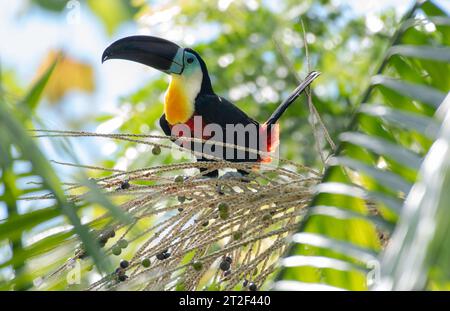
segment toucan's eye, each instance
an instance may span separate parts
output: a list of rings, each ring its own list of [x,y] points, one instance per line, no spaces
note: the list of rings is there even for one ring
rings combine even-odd
[[[190,57],[186,59],[188,60],[187,61],[189,64],[193,62],[195,60],[191,57]]]

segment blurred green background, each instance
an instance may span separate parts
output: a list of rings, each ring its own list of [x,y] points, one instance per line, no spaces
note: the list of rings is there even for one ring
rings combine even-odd
[[[208,64],[215,91],[233,101],[251,116],[261,121],[265,120],[280,102],[296,85],[298,77],[303,77],[308,72],[300,16],[303,20],[309,49],[310,68],[324,72],[314,87],[314,102],[333,138],[347,125],[351,112],[363,89],[368,85],[369,74],[377,66],[400,17],[413,2],[404,0],[390,1],[288,1],[124,1],[118,0],[76,1],[41,0],[29,1],[1,2],[0,42],[3,88],[7,96],[20,98],[32,81],[47,68],[58,53],[64,53],[64,61],[58,65],[45,92],[46,100],[42,101],[34,112],[48,129],[79,129],[106,132],[120,131],[134,133],[160,132],[157,121],[162,111],[162,100],[168,78],[151,69],[130,62],[114,61],[101,65],[100,57],[104,48],[115,39],[138,33],[160,36],[194,48],[199,51]],[[309,111],[304,100],[299,100],[282,119],[281,156],[310,165],[320,165],[308,121]],[[110,167],[131,168],[149,164],[154,159],[146,152],[127,145],[119,146],[111,142],[92,145],[84,141],[76,149],[81,162],[104,162]],[[57,155],[50,154],[52,159],[58,159]]]
[[[69,1],[57,0],[28,0],[12,1],[0,0],[0,49],[1,93],[6,102],[18,102],[30,89],[31,85],[49,69],[56,58],[60,59],[44,91],[42,100],[23,109],[15,107],[25,128],[43,128],[63,130],[87,130],[105,133],[118,132],[129,133],[162,134],[157,122],[162,112],[162,98],[167,85],[167,77],[149,68],[129,62],[117,61],[101,64],[100,58],[105,47],[114,40],[128,35],[145,34],[163,37],[198,51],[207,63],[215,91],[234,102],[251,116],[260,121],[264,121],[310,69],[322,72],[322,76],[314,83],[314,103],[333,140],[347,127],[355,108],[359,105],[362,92],[369,86],[371,75],[378,67],[402,16],[414,2],[408,0],[359,1],[329,0],[314,1],[302,0],[250,0],[185,1],[103,0]],[[106,167],[120,169],[132,169],[159,163],[171,163],[175,160],[165,151],[161,157],[153,157],[148,147],[137,147],[132,144],[90,140],[75,140],[70,148],[76,151],[74,157],[82,164],[100,164]],[[281,120],[281,157],[322,169],[309,119],[310,113],[305,100],[301,98],[290,108]],[[39,141],[47,158],[67,161],[67,154],[45,140]],[[38,209],[38,205],[28,202],[18,202],[16,212],[20,214]],[[0,247],[0,263],[11,257],[10,245],[5,242]],[[6,203],[0,200],[0,220],[12,215]],[[63,179],[72,176],[75,170],[57,167],[58,176]],[[13,269],[0,267],[0,278],[9,279]],[[19,163],[13,168],[16,174],[27,170],[27,163]],[[442,0],[435,2],[449,13],[450,2]],[[322,139],[319,143],[324,150],[331,149]],[[21,189],[29,181],[25,178],[20,181]],[[433,25],[429,24],[427,31],[434,32]],[[0,194],[4,193],[4,185],[0,183]]]

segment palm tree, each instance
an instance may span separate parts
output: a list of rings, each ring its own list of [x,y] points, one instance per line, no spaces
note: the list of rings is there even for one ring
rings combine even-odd
[[[371,84],[362,96],[361,102],[347,131],[341,134],[339,147],[316,191],[306,215],[294,236],[287,256],[281,260],[282,267],[274,285],[275,289],[299,290],[311,288],[362,290],[367,288],[380,289],[449,289],[449,271],[448,216],[450,204],[447,190],[449,171],[448,162],[449,88],[450,36],[450,20],[447,14],[431,1],[417,1],[401,22],[377,71],[371,80]]]

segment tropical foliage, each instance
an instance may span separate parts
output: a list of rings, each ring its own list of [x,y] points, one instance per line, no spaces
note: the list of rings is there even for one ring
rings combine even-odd
[[[275,287],[286,289],[307,288],[318,283],[328,286],[357,290],[366,289],[371,285],[383,289],[424,289],[429,270],[428,287],[435,289],[447,289],[449,282],[440,276],[449,273],[441,259],[435,260],[438,255],[445,256],[447,246],[440,230],[446,231],[447,225],[437,221],[438,213],[445,213],[445,208],[441,204],[439,212],[434,210],[433,202],[424,202],[425,197],[432,196],[442,204],[446,196],[442,180],[427,184],[428,193],[421,193],[424,182],[436,174],[433,178],[445,178],[445,161],[430,163],[430,158],[437,160],[433,150],[427,155],[431,145],[438,138],[439,126],[445,113],[441,112],[441,119],[437,112],[443,103],[449,89],[449,17],[431,2],[419,3],[406,15],[395,35],[368,90],[364,93],[359,107],[348,130],[339,136],[341,143],[322,180],[305,218],[301,222],[299,232],[293,236],[293,244],[288,256],[282,260],[283,267]],[[379,257],[386,243],[388,250],[380,266]],[[430,260],[427,265],[419,266],[422,255]],[[424,157],[427,157],[420,174],[419,170]],[[427,25],[433,25],[433,31],[429,32]],[[415,181],[420,183],[410,192]],[[421,239],[428,239],[420,243],[414,243]],[[394,230],[394,238],[389,241]]]
[[[75,90],[96,93],[93,71],[88,62],[50,50],[29,88],[19,83],[13,68],[3,69],[0,82],[0,173],[0,208],[5,207],[7,217],[0,221],[0,289],[31,289],[249,289],[250,283],[262,289],[448,289],[448,193],[448,104],[443,104],[450,87],[450,20],[438,1],[418,1],[400,21],[392,10],[361,18],[335,1],[282,1],[276,6],[267,1],[182,1],[171,4],[150,4],[144,1],[65,1],[29,0],[30,8],[61,14],[70,6],[81,5],[99,19],[107,35],[115,37],[123,25],[136,22],[143,31],[193,46],[207,61],[216,92],[230,99],[258,120],[264,120],[311,69],[323,72],[304,103],[295,103],[282,118],[280,164],[257,173],[244,164],[192,163],[190,156],[175,158],[170,142],[155,129],[162,110],[161,100],[167,84],[163,77],[155,77],[119,99],[118,110],[78,119],[63,109],[65,100]],[[227,167],[248,170],[250,180],[205,180],[197,173],[200,166],[210,169]],[[81,164],[77,154],[93,145],[81,143],[90,138],[96,144],[114,144],[109,155]],[[67,129],[49,129],[41,108],[59,110]],[[56,149],[65,162],[48,161],[48,149]],[[69,180],[62,170],[76,168]],[[100,132],[112,125],[116,134]],[[98,133],[85,131],[97,125]]]

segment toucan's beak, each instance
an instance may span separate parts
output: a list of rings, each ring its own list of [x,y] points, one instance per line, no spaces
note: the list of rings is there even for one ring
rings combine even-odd
[[[111,59],[122,59],[136,62],[147,65],[164,72],[170,74],[170,73],[179,74],[183,72],[184,67],[183,63],[184,49],[172,42],[160,38],[149,36],[131,36],[119,40],[111,44],[104,52],[102,56],[102,62]]]

